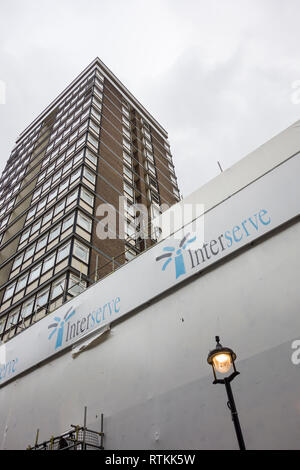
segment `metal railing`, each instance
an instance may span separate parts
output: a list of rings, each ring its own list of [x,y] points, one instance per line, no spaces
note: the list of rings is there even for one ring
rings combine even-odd
[[[135,241],[135,245],[124,249],[116,255],[103,264],[99,266],[96,260],[96,269],[83,278],[82,273],[79,274],[80,280],[71,286],[66,285],[66,279],[62,293],[63,297],[62,304],[66,303],[69,300],[67,296],[75,297],[85,291],[90,286],[116,271],[126,264],[142,254],[156,244],[157,240],[156,235],[149,238],[140,238],[136,240],[132,237],[127,238],[126,242]],[[23,318],[21,314],[18,324],[12,324],[5,328],[5,333],[7,336],[4,341],[5,343],[15,336],[21,333],[33,324],[42,319],[42,318],[36,320],[37,314],[44,310],[45,312],[45,316],[52,312],[61,306],[61,304],[51,309],[52,305],[57,301],[50,299],[42,306],[37,305],[31,315],[32,321],[27,326],[25,322],[28,318]],[[136,252],[135,256],[130,260],[126,258],[126,253],[132,250]],[[78,292],[73,293],[78,288]],[[96,254],[96,259],[98,258],[98,254]]]
[[[38,442],[39,436],[39,428],[37,431],[36,438],[34,446],[28,446],[27,450],[37,451],[60,450],[104,450],[103,414],[101,414],[101,431],[99,432],[87,428],[85,423],[85,426],[71,425],[72,429],[58,436],[51,436],[50,439],[39,444]],[[85,408],[85,421],[86,419],[86,406]]]

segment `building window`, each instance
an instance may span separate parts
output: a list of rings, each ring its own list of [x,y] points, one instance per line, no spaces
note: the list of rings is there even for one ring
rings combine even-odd
[[[154,159],[153,154],[148,151],[150,150],[145,149],[145,155],[148,160],[153,164],[154,164]]]
[[[89,255],[89,248],[82,244],[77,241],[75,241],[74,246],[73,254],[82,261],[86,263],[88,263]]]
[[[83,188],[81,190],[81,199],[91,206],[93,207],[94,203],[94,196]]]
[[[83,292],[86,288],[86,282],[83,281],[79,279],[79,278],[72,274],[70,274],[69,284],[68,293],[72,295],[72,296],[76,296]]]
[[[16,289],[16,292],[18,292],[24,288],[25,288],[26,284],[27,284],[28,274],[25,275],[19,278]]]
[[[0,324],[0,335],[3,333],[6,321],[6,317],[2,318],[1,317]]]
[[[70,251],[70,243],[67,244],[59,249],[58,251],[57,258],[57,263],[58,263],[68,256]]]
[[[92,100],[92,103],[96,108],[101,110],[102,109],[102,105],[101,101],[94,96]]]
[[[72,167],[72,160],[71,160],[65,165],[64,166],[62,170],[63,173],[67,173]]]
[[[19,316],[19,308],[17,311],[15,310],[9,314],[8,323],[7,327],[10,328],[11,328],[17,325]]]
[[[95,118],[99,123],[101,119],[101,114],[93,107],[92,106],[92,111],[91,113],[94,119]]]
[[[155,167],[149,162],[147,162],[147,167],[149,172],[152,173],[153,176],[156,176]]]
[[[49,211],[43,218],[42,225],[44,225],[48,223],[52,218],[53,212],[53,210]]]
[[[44,260],[43,268],[42,272],[43,274],[52,268],[53,268],[55,261],[55,252],[54,254]]]
[[[63,232],[72,226],[74,221],[74,214],[72,214],[72,215],[66,218],[63,222],[62,226],[62,230]]]
[[[95,174],[90,171],[86,168],[84,166],[84,169],[83,174],[86,179],[93,184],[95,184],[96,178]]]
[[[104,77],[97,68],[96,71],[96,77],[99,78],[100,81],[103,82],[104,82]]]
[[[14,282],[13,284],[12,284],[6,288],[5,294],[4,294],[3,298],[3,302],[4,302],[12,297],[14,292],[15,284]]]
[[[151,141],[151,136],[149,132],[145,129],[143,129],[143,133],[148,140]]]
[[[123,145],[126,150],[130,153],[131,153],[131,146],[130,142],[127,141],[127,139],[123,138]]]
[[[51,192],[50,193],[48,197],[48,203],[53,200],[57,197],[58,190],[57,188]]]
[[[36,199],[40,194],[41,192],[42,187],[41,189],[41,187],[38,189],[33,193],[32,200]],[[38,181],[42,180],[45,176],[45,173],[44,173],[40,176]]]
[[[169,163],[168,162],[168,167],[170,171],[174,174],[175,174],[173,165]]]
[[[23,232],[22,237],[21,235],[20,243],[22,243],[26,240],[27,240],[29,236],[30,230],[25,231],[27,232]]]
[[[124,183],[124,188],[125,192],[129,194],[132,198],[134,194],[134,193],[133,189],[125,182]]]
[[[77,130],[72,134],[71,135],[69,139],[69,143],[70,142],[76,138],[78,134],[78,130]]]
[[[175,177],[171,175],[170,176],[171,181],[176,187],[177,185],[177,181]]]
[[[48,175],[54,170],[55,166],[55,164],[51,164],[53,165],[49,166],[46,172],[47,176]]]
[[[45,236],[38,240],[36,248],[36,252],[37,252],[46,246],[47,242],[48,235]]]
[[[152,152],[153,151],[151,143],[147,140],[145,139],[143,139],[144,146],[150,151]]]
[[[127,128],[123,127],[123,134],[130,142],[130,138],[131,138],[129,130]]]
[[[32,235],[40,229],[42,220],[40,219],[39,221],[35,223],[32,227],[31,234]]]
[[[7,217],[1,221],[0,225],[0,229],[4,228],[7,224],[9,219],[9,216]]]
[[[30,273],[29,279],[29,283],[30,283],[36,280],[40,275],[42,264],[39,264],[39,265],[33,268]]]
[[[158,194],[154,193],[156,192],[150,191],[149,197],[151,201],[152,201],[158,205],[160,205],[160,200]]]
[[[54,216],[58,215],[62,210],[63,212],[63,208],[64,210],[66,200],[65,199],[60,202],[60,203],[55,206],[54,212]]]
[[[133,179],[133,172],[130,170],[125,166],[123,168],[124,176],[128,178],[127,179],[131,182],[132,185]]]
[[[80,137],[76,143],[76,149],[78,149],[81,145],[82,144],[85,142],[86,138],[86,134],[84,134],[84,135]],[[75,156],[76,162],[80,160],[80,158],[77,154],[77,156]]]
[[[130,219],[134,219],[135,215],[135,209],[133,204],[127,199],[126,198],[125,208],[124,206],[126,213],[127,217],[129,216]]]
[[[143,119],[141,119],[142,124],[144,128],[146,128],[149,132],[150,129],[150,125]]]
[[[100,131],[100,127],[97,125],[91,120],[90,121],[90,126],[97,135],[99,135]]]
[[[98,151],[98,143],[97,139],[93,137],[89,132],[88,134],[88,141],[94,148],[95,146],[96,151]]]
[[[38,203],[37,208],[36,207],[37,212],[44,208],[47,202],[47,198],[44,198],[43,200]]]
[[[28,213],[27,218],[28,221],[31,217],[33,217],[36,211],[36,207],[32,208]]]
[[[60,224],[55,227],[55,228],[50,231],[49,238],[49,243],[59,236],[60,232],[61,225]]]
[[[68,140],[65,140],[61,145],[60,147],[60,151],[64,150],[68,145]],[[65,158],[65,155],[64,156]]]
[[[125,124],[129,129],[130,127],[130,121],[124,116],[122,116],[122,118],[123,124]]]
[[[46,305],[48,302],[50,288],[48,288],[37,294],[36,305],[36,309],[40,308]]]
[[[78,190],[74,191],[71,195],[68,196],[67,201],[67,206],[76,200],[78,195]]]
[[[66,155],[67,157],[71,155],[75,150],[75,144],[73,145],[69,148],[68,149],[66,153]]]
[[[95,97],[96,95],[99,99],[100,100],[102,101],[103,96],[101,92],[95,87],[94,90]]]
[[[70,178],[70,184],[74,183],[75,181],[80,179],[81,175],[81,168],[79,168],[76,172],[72,173],[71,177]]]
[[[122,112],[129,120],[130,116],[128,109],[126,107],[122,106]]]
[[[62,278],[57,281],[53,283],[51,293],[51,300],[55,299],[56,297],[60,296],[64,293],[65,285],[65,278]]]
[[[81,212],[79,212],[77,221],[79,226],[80,226],[90,233],[91,233],[92,229],[92,220],[87,217],[81,214]]]
[[[136,228],[133,224],[127,223],[125,220],[125,234],[129,237],[133,239],[135,239],[136,235]]]
[[[53,176],[52,180],[52,184],[54,184],[54,182],[56,182],[60,177],[61,179],[62,171],[63,170],[60,170],[56,172]],[[50,186],[51,182],[49,179],[48,183],[48,187]]]
[[[132,160],[131,156],[129,156],[124,150],[123,153],[123,157],[125,162],[131,167],[132,167]]]
[[[150,186],[156,190],[158,191],[158,185],[157,180],[153,178],[150,176],[148,176],[148,181]]]
[[[22,263],[23,258],[23,254],[21,255],[19,255],[15,260],[13,265],[12,270],[14,270],[19,267]]]
[[[59,193],[63,192],[68,186],[69,184],[69,180],[67,179],[61,183],[59,187]]]
[[[88,148],[86,151],[86,158],[91,161],[94,165],[97,165],[97,157],[93,155],[91,151]]]
[[[32,298],[25,302],[22,306],[21,312],[21,316],[23,319],[28,317],[32,313],[33,309],[34,301],[34,297],[32,297]]]

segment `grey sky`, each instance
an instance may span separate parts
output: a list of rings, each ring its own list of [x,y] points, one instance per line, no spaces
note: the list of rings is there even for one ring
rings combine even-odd
[[[168,131],[180,188],[185,196],[218,174],[217,159],[225,169],[300,118],[300,106],[291,102],[292,83],[300,79],[299,41],[300,0],[151,0],[109,0],[0,0],[0,79],[6,83],[6,104],[0,106],[0,172],[2,170],[19,133],[98,55],[104,62]]]

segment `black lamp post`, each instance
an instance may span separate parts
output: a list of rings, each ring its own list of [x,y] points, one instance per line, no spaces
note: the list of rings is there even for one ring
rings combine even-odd
[[[227,405],[231,412],[232,418],[234,424],[238,442],[240,450],[246,450],[241,428],[230,383],[239,373],[236,369],[235,364],[236,354],[230,348],[224,347],[220,344],[220,340],[219,336],[216,336],[216,348],[208,353],[207,362],[212,366],[214,377],[213,385],[219,383],[224,384],[227,392],[228,400]],[[230,375],[221,379],[217,378],[217,372],[221,374],[227,374],[228,372],[232,371]]]

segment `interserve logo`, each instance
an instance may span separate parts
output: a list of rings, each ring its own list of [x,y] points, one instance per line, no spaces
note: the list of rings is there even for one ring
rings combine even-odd
[[[242,246],[261,235],[266,231],[266,227],[271,223],[271,218],[267,209],[261,209],[247,218],[245,217],[238,223],[206,241],[201,242],[201,246],[192,250],[186,248],[198,238],[198,245],[201,239],[199,234],[190,239],[190,233],[187,233],[181,241],[179,247],[169,246],[163,248],[164,253],[157,257],[155,261],[165,260],[161,271],[165,271],[168,265],[174,260],[175,266],[176,279],[185,274],[186,274],[186,263],[189,263],[189,270],[198,270],[202,269],[227,255],[229,249],[232,251],[238,249],[239,245]],[[188,252],[184,257],[184,250]]]
[[[65,323],[76,313],[76,309],[73,309],[73,307],[70,307],[62,319],[59,317],[54,317],[54,319],[56,323],[53,323],[48,326],[48,329],[54,328],[53,330],[50,334],[48,338],[50,341],[56,332],[57,333],[55,349],[56,349],[62,346],[64,327]]]
[[[172,261],[174,258],[175,266],[176,279],[182,275],[186,274],[186,270],[183,253],[183,250],[185,250],[189,244],[193,243],[196,239],[196,236],[189,240],[190,234],[189,232],[184,238],[180,241],[179,246],[177,249],[173,246],[168,246],[163,248],[164,253],[156,258],[156,261],[159,261],[163,259],[167,259],[166,260],[162,267],[162,271],[165,271],[167,267]]]

